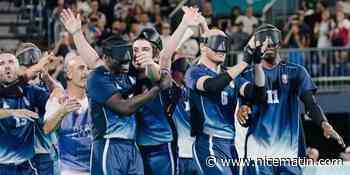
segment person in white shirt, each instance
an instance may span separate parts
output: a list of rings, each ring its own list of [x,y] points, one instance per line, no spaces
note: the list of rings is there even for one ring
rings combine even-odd
[[[252,6],[248,6],[246,10],[246,15],[242,15],[237,18],[235,22],[236,23],[242,23],[243,25],[243,31],[249,34],[250,36],[253,32],[254,26],[258,25],[258,21],[256,17],[253,16],[253,8]]]

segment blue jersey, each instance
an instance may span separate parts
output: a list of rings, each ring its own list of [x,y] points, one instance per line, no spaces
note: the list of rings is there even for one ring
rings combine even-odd
[[[253,106],[251,125],[248,130],[249,135],[247,144],[248,152],[248,157],[259,158],[266,156],[268,157],[287,158],[294,158],[304,155],[304,136],[301,124],[301,110],[299,97],[308,91],[316,91],[316,88],[305,68],[299,65],[288,63],[281,63],[270,69],[264,69],[266,78],[267,96],[266,101],[262,104]],[[242,75],[249,80],[254,80],[254,69],[249,69]]]
[[[85,172],[89,172],[90,162],[90,155],[91,151],[92,139],[91,131],[92,125],[90,113],[87,110],[79,112],[71,112],[62,120],[61,125],[58,131],[58,136],[60,155],[60,161],[62,169],[66,169]]]
[[[44,115],[46,111],[45,109],[46,103],[49,97],[49,90],[47,86],[43,81],[39,81],[35,86],[42,89],[43,93],[44,92],[42,97],[38,97],[39,99],[37,100],[41,101],[39,115],[40,120],[37,120],[35,127],[35,138],[34,143],[35,153],[40,154],[45,154],[52,153],[53,147],[56,144],[57,140],[55,133],[51,133],[45,134],[42,128],[43,128],[44,124]]]
[[[197,80],[204,76],[216,77],[218,74],[202,64],[197,64],[191,66],[187,71],[185,76],[186,86],[190,89],[191,116],[195,123],[191,122],[192,127],[195,133],[192,134],[206,133],[205,134],[221,138],[234,139],[235,134],[234,119],[234,114],[239,88],[243,84],[247,82],[241,77],[237,78],[233,81],[218,94],[212,94],[200,91],[196,89]],[[193,114],[192,110],[197,111]],[[200,117],[196,119],[193,117]]]
[[[124,116],[113,111],[106,105],[108,99],[115,94],[121,94],[124,98],[128,98],[133,95],[132,92],[133,86],[135,83],[135,79],[125,74],[114,75],[102,66],[98,67],[90,73],[87,82],[87,94],[89,101],[89,106],[91,114],[92,120],[92,134],[94,139],[109,138],[135,139],[136,129],[136,120],[134,114],[128,116]]]
[[[188,89],[184,88],[182,88],[181,96],[178,101],[174,110],[173,115],[174,124],[175,124],[178,137],[177,143],[179,155],[179,157],[184,158],[192,158],[192,146],[194,141],[194,137],[191,137],[190,113],[189,93]]]
[[[34,123],[26,119],[12,116],[4,119],[0,119],[0,163],[18,163],[23,162],[30,159],[34,156]],[[37,86],[27,85],[23,87],[24,96],[20,98],[0,98],[0,106],[5,109],[27,109],[39,113],[40,116],[43,116],[45,109],[45,104],[49,94]]]
[[[170,90],[162,90],[157,96],[157,97],[150,101],[146,102],[142,108],[141,108],[137,114],[138,123],[137,138],[137,143],[140,145],[158,145],[171,142],[173,138],[172,131],[169,122],[167,114],[165,110],[168,105],[172,95]],[[146,81],[140,80],[138,83],[142,89],[150,87],[151,85],[150,81],[146,80]]]

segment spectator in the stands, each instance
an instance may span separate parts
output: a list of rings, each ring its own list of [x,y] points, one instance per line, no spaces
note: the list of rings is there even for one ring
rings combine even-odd
[[[337,7],[338,5],[341,9],[342,8],[343,11],[346,16],[349,17],[350,15],[350,0],[344,0],[342,1],[338,1],[337,3]]]
[[[331,47],[330,35],[329,35],[332,29],[333,28],[335,27],[335,23],[330,17],[330,13],[329,9],[327,9],[322,12],[322,18],[321,22],[316,22],[314,30],[314,35],[315,33],[316,38],[318,38],[317,43],[317,48],[326,48]]]
[[[52,13],[52,17],[55,18],[59,18],[59,16],[63,9],[65,9],[67,6],[65,2],[65,0],[57,0],[57,4]]]
[[[231,23],[232,25],[235,24],[236,19],[241,15],[241,10],[239,6],[234,6],[232,9],[231,19]]]
[[[163,20],[161,16],[162,15],[157,15],[155,16],[154,17],[154,27],[157,31],[161,32],[163,23],[165,23],[167,22]]]
[[[77,3],[77,7],[78,11],[82,12],[81,16],[82,15],[87,16],[91,13],[91,7],[88,1],[89,0],[78,0]]]
[[[304,6],[305,6],[303,10],[305,14],[305,23],[311,28],[309,29],[314,29],[316,23],[320,23],[322,19],[322,13],[327,10],[328,6],[328,2],[324,0],[317,1],[316,6],[315,4],[315,9],[311,9],[313,8],[309,5],[311,3],[308,1],[304,0],[305,4]],[[311,41],[310,46],[312,47],[316,47],[317,45],[318,40],[316,36],[312,35],[311,37]]]
[[[146,12],[150,12],[153,11],[154,5],[154,1],[152,0],[135,0],[137,5],[141,5],[140,6],[144,8],[142,9]]]
[[[320,23],[316,23],[314,29],[314,35],[317,40],[317,44],[316,47],[320,49],[319,50],[318,55],[319,61],[315,62],[312,63],[313,67],[317,67],[317,69],[321,69],[320,71],[316,72],[312,72],[312,74],[322,73],[320,74],[323,75],[328,75],[329,70],[329,66],[328,63],[333,53],[328,50],[325,51],[322,49],[332,47],[331,37],[330,33],[335,27],[335,23],[330,17],[330,13],[329,9],[326,9],[322,14],[322,19]]]
[[[289,52],[288,58],[290,62],[297,64],[304,65],[304,54],[296,48],[304,48],[306,45],[306,41],[307,41],[305,37],[301,31],[300,28],[299,20],[296,18],[294,18],[291,23],[291,26],[289,31],[285,37],[283,41],[283,45],[288,48],[294,48],[295,50]]]
[[[297,18],[294,18],[291,23],[291,26],[289,31],[285,37],[283,43],[286,47],[291,48],[303,48],[305,45],[305,38],[302,34],[300,29],[299,20],[298,22]]]
[[[140,28],[140,23],[138,21],[135,20],[131,21],[130,28],[130,29],[128,33],[128,39],[129,41],[133,41],[138,35],[141,29]]]
[[[345,46],[347,45],[349,40],[350,22],[346,17],[345,19],[344,12],[340,10],[336,12],[336,28],[333,29],[331,33],[331,38],[333,46]]]
[[[108,38],[113,35],[119,36],[120,37],[124,39],[124,40],[128,40],[129,38],[126,30],[127,26],[125,25],[127,25],[125,21],[121,19],[118,19],[112,22],[111,28],[105,28],[99,40],[99,44],[104,40]]]
[[[256,17],[254,16],[253,11],[253,7],[250,5],[249,5],[246,10],[246,11],[245,15],[241,15],[236,19],[235,23],[242,23],[243,25],[243,31],[249,34],[250,35],[252,34],[254,29],[253,28],[254,25],[258,25],[258,21]]]
[[[145,12],[143,12],[140,16],[140,29],[142,30],[144,28],[152,28],[154,27],[152,23],[150,22],[148,14]]]
[[[230,37],[232,42],[231,45],[231,50],[238,51],[242,51],[244,47],[249,39],[249,34],[243,31],[243,24],[241,23],[235,23],[232,27],[232,33],[229,34]]]
[[[99,9],[99,1],[97,0],[91,0],[91,12],[89,16],[89,18],[93,17],[97,18],[98,22],[98,26],[100,30],[104,28],[106,24],[106,18],[104,14],[105,13],[100,12]]]
[[[57,51],[56,56],[60,56],[65,57],[67,53],[69,53],[71,51],[75,51],[74,41],[73,40],[72,36],[71,36],[66,32],[64,32],[59,35],[61,35],[60,38],[61,38],[57,44]]]
[[[90,15],[89,19],[88,28],[86,32],[85,31],[86,38],[90,44],[96,44],[96,43],[99,39],[102,33],[102,29],[100,25],[99,24],[99,19],[97,15]]]
[[[128,15],[130,7],[131,8],[126,0],[120,0],[122,1],[117,1],[117,2],[114,6],[113,11],[114,9],[113,16],[114,14],[114,19],[125,19]]]
[[[211,2],[210,2],[207,0],[205,0],[203,4],[202,14],[206,20],[206,21],[208,24],[212,24],[214,22],[212,18],[213,18],[213,14]]]
[[[51,16],[53,29],[53,38],[54,42],[55,42],[59,41],[61,37],[61,33],[65,31],[65,29],[62,23],[60,22],[59,17],[59,16],[63,9],[67,8],[68,7],[64,0],[57,0],[57,5],[54,9]]]

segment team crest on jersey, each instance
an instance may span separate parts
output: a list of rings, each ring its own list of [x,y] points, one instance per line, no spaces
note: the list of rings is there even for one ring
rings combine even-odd
[[[287,84],[288,82],[288,78],[287,74],[282,74],[282,82],[283,84]]]

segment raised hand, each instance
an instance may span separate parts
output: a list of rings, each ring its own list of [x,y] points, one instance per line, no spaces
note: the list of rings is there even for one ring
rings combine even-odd
[[[200,23],[200,19],[201,15],[198,12],[198,8],[196,8],[184,6],[183,8],[182,6],[182,9],[184,13],[184,15],[183,15],[181,23],[185,24],[187,26],[198,26]]]
[[[328,122],[322,122],[322,126],[324,134],[324,136],[328,139],[332,138],[333,139],[337,141],[339,145],[343,147],[344,149],[346,146],[343,139],[333,128]]]
[[[262,57],[262,53],[266,50],[267,46],[267,42],[261,43],[259,41],[255,41],[255,39],[254,35],[253,35],[248,42],[248,43],[245,47],[243,52],[244,54],[244,61],[248,63],[249,64],[253,63],[255,64],[259,64],[261,61]]]
[[[71,9],[64,9],[60,15],[61,22],[62,22],[68,32],[73,35],[79,31],[81,30],[81,24],[80,15],[78,12],[77,16],[75,16]]]
[[[146,66],[154,63],[152,56],[152,55],[145,53],[140,53],[142,54],[138,54],[135,59],[135,62],[138,66],[139,64],[141,68],[146,68]]]
[[[29,120],[32,121],[39,118],[38,114],[27,109],[11,109],[13,110],[8,110],[8,111],[11,115],[12,116],[20,118],[24,118]]]

